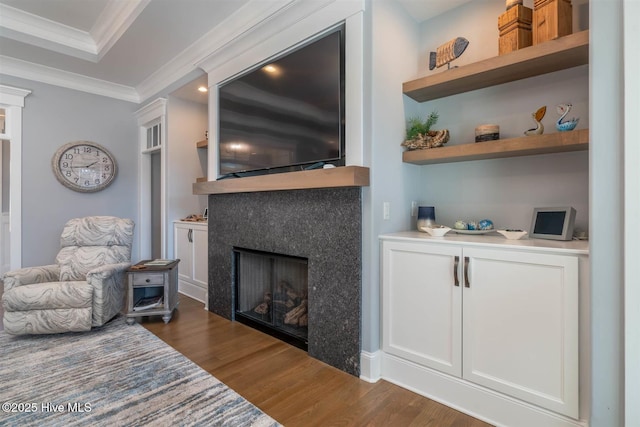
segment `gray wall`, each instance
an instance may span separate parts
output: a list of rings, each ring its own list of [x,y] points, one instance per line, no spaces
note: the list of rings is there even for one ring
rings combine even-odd
[[[23,111],[22,184],[22,266],[32,266],[52,263],[59,249],[59,237],[64,223],[71,218],[92,215],[112,215],[137,220],[137,126],[133,114],[138,106],[131,103],[4,75],[0,77],[3,84],[33,91],[26,99]],[[74,140],[88,140],[103,145],[115,156],[119,168],[118,175],[111,186],[100,192],[83,194],[68,189],[57,181],[51,167],[52,156],[61,145]],[[138,239],[134,243],[134,254],[138,253]]]
[[[592,118],[590,151],[591,235],[591,246],[590,253],[592,305],[591,316],[592,427],[626,426],[635,427],[629,420],[625,425],[624,414],[624,276],[624,237],[627,232],[632,237],[635,230],[624,230],[621,226],[624,219],[624,136],[623,132],[625,116],[623,77],[623,3],[607,0],[591,0],[590,86],[591,92],[590,114]],[[629,376],[626,381],[638,383],[639,379]],[[637,123],[638,117],[627,116],[626,119]],[[610,232],[612,223],[619,232]],[[627,325],[637,329],[639,325]]]

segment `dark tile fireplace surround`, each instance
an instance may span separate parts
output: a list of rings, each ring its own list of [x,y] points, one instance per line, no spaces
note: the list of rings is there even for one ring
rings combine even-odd
[[[209,225],[209,310],[228,319],[234,319],[235,298],[232,280],[233,272],[233,249],[238,248],[308,258],[308,355],[356,376],[360,375],[361,269],[361,188],[335,188],[220,194],[210,194],[208,203]]]

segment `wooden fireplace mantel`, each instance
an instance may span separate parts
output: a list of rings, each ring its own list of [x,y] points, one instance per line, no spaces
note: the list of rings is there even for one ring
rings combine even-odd
[[[304,171],[291,172],[267,175],[236,178],[214,181],[198,182],[193,184],[193,194],[198,195],[255,192],[308,189],[369,186],[369,168],[358,166],[347,166],[327,169],[319,169]]]

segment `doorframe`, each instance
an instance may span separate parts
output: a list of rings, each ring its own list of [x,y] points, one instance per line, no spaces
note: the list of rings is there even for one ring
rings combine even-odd
[[[158,98],[140,109],[134,113],[139,125],[138,178],[138,227],[140,239],[140,250],[139,259],[150,259],[152,255],[151,239],[152,233],[151,208],[151,154],[159,150],[161,157],[160,184],[161,234],[161,258],[167,258],[167,220],[166,216],[167,208],[166,186],[167,168],[166,142],[167,128],[166,124],[167,98]],[[160,123],[160,145],[151,149],[147,148],[147,128]]]
[[[22,114],[24,106],[24,99],[33,91],[4,85],[0,85],[0,106],[5,109],[5,122],[6,130],[4,134],[0,135],[1,139],[9,140],[10,146],[10,172],[9,219],[10,241],[9,258],[10,256],[9,269],[14,270],[22,267],[22,217],[21,200],[22,190],[21,186],[22,166]]]

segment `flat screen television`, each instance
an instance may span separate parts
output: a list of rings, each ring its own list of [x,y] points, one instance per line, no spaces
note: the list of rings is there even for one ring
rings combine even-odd
[[[219,86],[219,120],[218,124],[219,174],[218,179],[307,169],[321,166],[328,163],[338,166],[344,165],[345,152],[344,129],[344,25],[274,58]]]

